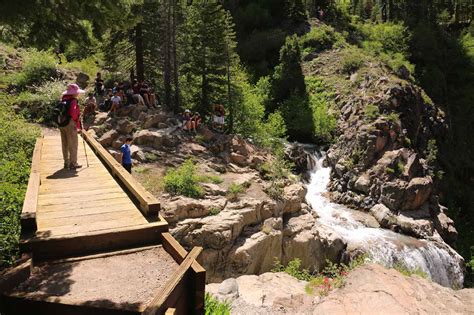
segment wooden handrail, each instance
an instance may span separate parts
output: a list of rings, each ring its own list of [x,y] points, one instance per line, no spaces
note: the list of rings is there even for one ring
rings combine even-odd
[[[37,138],[34,149],[32,158],[31,169],[29,180],[25,197],[23,204],[20,220],[22,231],[23,233],[28,232],[33,232],[37,230],[36,221],[36,214],[40,182],[40,166],[42,146],[43,142],[43,138]]]
[[[167,299],[172,293],[178,285],[183,279],[188,271],[199,255],[202,251],[202,247],[194,247],[175,271],[171,276],[163,290],[160,291],[158,295],[154,298],[143,312],[142,315],[155,315],[158,311],[164,307]],[[165,310],[161,310],[162,313]]]
[[[140,209],[145,216],[158,215],[160,208],[160,202],[150,193],[129,173],[122,166],[101,144],[86,131],[82,129],[82,134],[85,140],[89,143],[91,147],[103,160],[109,167],[114,175],[116,175],[121,182],[125,185],[140,204]]]

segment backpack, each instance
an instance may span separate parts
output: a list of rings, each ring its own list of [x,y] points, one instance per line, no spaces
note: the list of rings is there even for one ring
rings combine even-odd
[[[71,118],[69,114],[69,109],[71,101],[72,100],[66,100],[58,102],[53,112],[53,119],[55,124],[59,127],[64,127],[68,125],[70,121]]]

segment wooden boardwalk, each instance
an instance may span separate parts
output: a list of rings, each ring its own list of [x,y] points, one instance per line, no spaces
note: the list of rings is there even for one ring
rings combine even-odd
[[[82,168],[75,170],[64,169],[60,136],[49,136],[38,139],[34,151],[29,181],[21,215],[22,232],[20,242],[20,250],[24,255],[15,267],[0,274],[0,314],[44,314],[81,315],[134,314],[138,315],[167,314],[204,314],[205,271],[196,260],[202,248],[194,248],[188,253],[168,232],[168,224],[159,213],[160,205],[157,199],[143,188],[90,134],[84,132],[79,140],[78,161]],[[145,277],[154,273],[165,275],[159,277],[146,282]],[[122,285],[115,284],[124,276],[128,277]],[[147,299],[141,294],[146,286]],[[172,269],[165,274],[165,265]],[[119,275],[115,275],[116,270],[123,270]],[[162,253],[155,256],[149,253]]]
[[[90,167],[87,167],[84,146],[81,138],[79,144],[78,161],[83,167],[76,171],[64,170],[60,136],[44,137],[42,145],[40,165],[40,176],[41,184],[39,188],[37,211],[36,215],[38,232],[52,236],[78,234],[148,224],[148,222],[137,207],[91,149],[89,144],[85,144]]]

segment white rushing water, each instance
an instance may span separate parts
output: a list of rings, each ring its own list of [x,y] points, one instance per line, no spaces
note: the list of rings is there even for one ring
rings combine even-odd
[[[352,248],[360,249],[369,254],[372,261],[391,267],[395,264],[399,263],[413,270],[420,269],[424,272],[434,281],[444,286],[455,287],[462,287],[463,277],[460,256],[446,245],[441,246],[429,241],[417,239],[396,233],[392,231],[380,228],[370,228],[355,220],[350,209],[342,205],[333,203],[326,197],[327,187],[330,180],[330,168],[323,166],[324,154],[321,158],[316,158],[310,180],[306,199],[319,216],[318,221],[335,232]]]

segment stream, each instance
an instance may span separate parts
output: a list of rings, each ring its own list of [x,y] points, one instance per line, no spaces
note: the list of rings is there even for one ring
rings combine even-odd
[[[312,207],[319,217],[318,222],[335,232],[348,244],[348,248],[357,249],[367,253],[372,261],[390,267],[400,263],[410,270],[420,269],[432,280],[444,286],[456,288],[461,288],[463,283],[462,258],[446,244],[440,244],[433,241],[422,240],[396,233],[387,229],[367,227],[355,219],[352,214],[353,211],[345,206],[331,202],[327,197],[327,186],[330,180],[330,168],[323,165],[325,154],[316,154],[311,164],[314,166],[310,174],[310,178],[307,188],[306,200]]]

